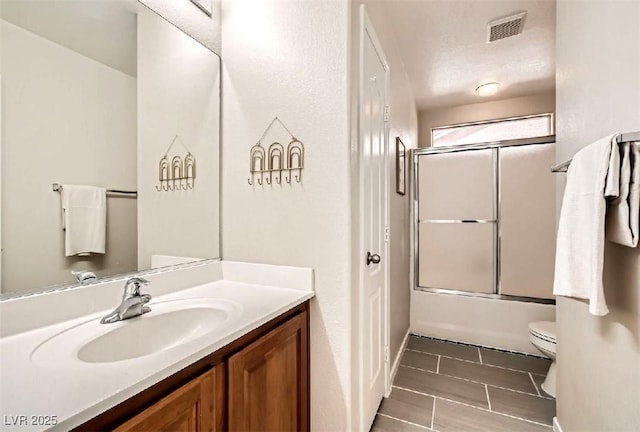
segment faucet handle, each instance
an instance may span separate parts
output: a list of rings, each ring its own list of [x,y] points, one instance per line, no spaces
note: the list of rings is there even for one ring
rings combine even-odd
[[[149,285],[150,283],[151,282],[143,278],[138,277],[134,277],[129,279],[128,279],[127,283],[128,282],[136,283],[140,285]]]
[[[144,278],[134,277],[127,280],[125,286],[125,291],[124,296],[140,296],[140,287],[144,285],[148,285],[151,283]]]
[[[74,275],[78,283],[82,285],[86,284],[90,281],[98,279],[97,278],[94,272],[88,271],[71,271],[72,275]]]

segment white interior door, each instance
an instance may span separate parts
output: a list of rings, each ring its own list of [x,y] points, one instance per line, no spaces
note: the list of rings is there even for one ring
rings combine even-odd
[[[388,217],[387,206],[387,173],[388,135],[386,126],[387,100],[389,70],[379,43],[370,22],[362,8],[362,18],[363,28],[361,42],[360,152],[361,194],[360,208],[361,216],[361,267],[362,281],[360,301],[361,385],[361,417],[363,428],[368,430],[373,421],[379,404],[385,394],[388,366],[385,356],[388,335],[387,326],[387,282],[388,254],[386,249],[385,228]]]

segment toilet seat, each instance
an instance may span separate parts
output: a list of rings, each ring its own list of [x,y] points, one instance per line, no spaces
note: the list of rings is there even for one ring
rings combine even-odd
[[[549,343],[556,344],[555,322],[551,321],[542,321],[538,322],[533,322],[529,324],[529,331],[531,335],[544,341]]]

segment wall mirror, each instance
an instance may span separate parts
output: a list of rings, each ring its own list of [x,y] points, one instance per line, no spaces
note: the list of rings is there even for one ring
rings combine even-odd
[[[99,278],[219,256],[219,163],[220,57],[135,0],[2,0],[0,4],[1,144],[1,298],[76,283],[74,272],[91,271]],[[72,185],[94,186],[131,193],[106,192],[104,239],[104,253],[70,254],[68,248],[72,233],[85,239],[102,229],[84,226],[69,233],[63,222],[71,220],[63,215],[62,192],[54,190],[54,183],[73,191]],[[190,184],[175,182],[159,190],[159,163],[165,155],[170,162],[179,157],[183,162],[189,153],[194,162],[185,172],[196,175]],[[95,217],[74,210],[85,195],[70,211],[76,221],[86,217],[94,223]],[[100,198],[91,197],[88,214]]]

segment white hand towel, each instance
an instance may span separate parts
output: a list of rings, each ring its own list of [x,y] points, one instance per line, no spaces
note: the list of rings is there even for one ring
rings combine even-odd
[[[606,240],[630,247],[636,247],[639,241],[640,233],[640,147],[634,143],[619,143],[621,158],[620,179],[619,196],[609,201],[607,205],[606,216]]]
[[[589,300],[589,313],[601,316],[608,314],[604,293],[603,278],[606,196],[619,196],[620,160],[617,144],[619,134],[615,134],[598,141],[582,149],[575,155],[567,172],[567,183],[564,195],[558,229],[554,286],[554,295],[575,297]]]
[[[63,212],[63,219],[65,231],[65,256],[82,255],[87,255],[91,253],[105,254],[106,232],[106,189],[97,187],[73,185],[62,185],[61,195]]]

